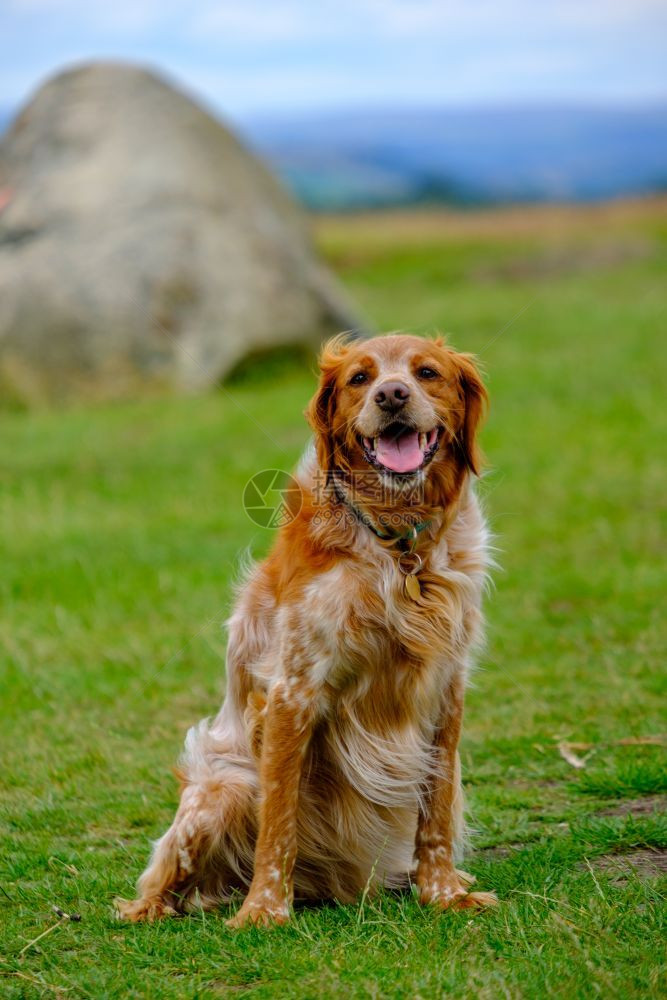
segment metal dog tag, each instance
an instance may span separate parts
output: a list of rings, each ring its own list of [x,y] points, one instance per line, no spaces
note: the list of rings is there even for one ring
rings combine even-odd
[[[414,552],[410,551],[401,553],[398,560],[398,566],[400,570],[405,576],[405,591],[412,600],[418,601],[421,595],[421,589],[419,580],[417,575],[422,566],[422,561],[420,556]]]
[[[418,601],[421,595],[421,589],[418,577],[414,574],[405,575],[405,588],[406,592],[411,599],[415,601]]]

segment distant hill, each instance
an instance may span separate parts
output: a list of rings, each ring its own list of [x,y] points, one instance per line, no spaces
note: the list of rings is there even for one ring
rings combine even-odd
[[[453,109],[357,110],[296,115],[278,114],[249,117],[236,122],[251,146],[268,161],[302,202],[314,210],[340,210],[433,202],[467,204],[518,201],[590,201],[667,190],[667,102],[646,108],[538,107]],[[0,133],[9,122],[11,114],[0,109]]]
[[[241,123],[250,142],[274,167],[294,191],[311,209],[334,210],[435,201],[461,203],[536,200],[596,200],[618,196],[646,193],[667,188],[667,104],[641,109],[566,108],[548,107],[453,110],[352,111],[317,115],[256,117]]]

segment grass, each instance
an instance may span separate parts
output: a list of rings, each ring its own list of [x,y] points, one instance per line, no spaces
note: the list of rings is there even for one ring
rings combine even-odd
[[[216,709],[223,686],[223,623],[242,549],[265,552],[272,534],[251,524],[241,506],[243,485],[256,470],[293,465],[307,438],[301,412],[313,388],[313,374],[295,362],[243,374],[224,390],[201,398],[160,399],[74,411],[0,414],[0,498],[3,550],[0,578],[0,689],[2,693],[0,899],[0,994],[9,997],[525,997],[655,997],[663,990],[664,878],[630,868],[622,880],[602,860],[643,850],[662,860],[667,843],[664,748],[641,740],[664,730],[663,568],[659,514],[663,501],[665,260],[667,229],[660,203],[573,212],[542,211],[322,220],[317,240],[377,327],[449,331],[457,347],[478,352],[488,373],[493,408],[483,440],[491,465],[481,487],[501,551],[495,591],[488,600],[489,644],[469,695],[462,759],[476,837],[465,867],[502,899],[498,909],[477,916],[424,912],[411,896],[384,895],[355,906],[300,910],[284,930],[231,934],[217,913],[154,926],[124,926],[113,921],[111,899],[130,894],[153,839],[168,825],[178,796],[170,772],[189,724]],[[586,743],[584,769],[575,769],[557,752],[558,742]],[[53,905],[82,919],[58,921]]]

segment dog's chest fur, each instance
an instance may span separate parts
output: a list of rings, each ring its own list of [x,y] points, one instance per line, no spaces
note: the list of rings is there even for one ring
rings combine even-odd
[[[256,659],[252,672],[263,688],[270,687],[282,671],[294,672],[309,682],[310,688],[324,693],[329,703],[341,698],[349,705],[368,701],[376,712],[388,716],[425,714],[427,721],[437,709],[437,692],[443,688],[450,671],[465,666],[465,653],[478,632],[481,592],[485,570],[485,528],[476,502],[473,497],[444,537],[427,551],[419,577],[421,593],[417,602],[406,593],[405,578],[398,568],[396,552],[379,548],[365,528],[359,534],[358,545],[331,567],[313,574],[294,600],[283,603],[269,599],[261,566],[249,590],[255,593],[255,612],[262,606],[260,631],[264,638],[264,656]],[[288,661],[279,667],[275,660],[278,647],[288,654]],[[257,601],[257,588],[265,593],[265,599]],[[289,663],[289,655],[297,650],[296,662]]]
[[[356,544],[322,570],[312,572],[301,587],[284,594],[275,588],[267,563],[258,566],[243,592],[230,628],[230,652],[244,663],[250,675],[245,689],[267,693],[276,684],[284,684],[287,696],[304,710],[314,710],[317,718],[316,769],[333,767],[344,774],[348,784],[376,805],[413,806],[433,763],[430,746],[452,675],[466,669],[470,651],[479,635],[481,594],[486,571],[486,529],[477,503],[472,492],[461,506],[455,520],[437,545],[424,546],[424,565],[419,574],[421,593],[417,602],[407,594],[395,551],[380,547],[366,527],[358,532]],[[251,714],[245,718],[251,729],[262,721]],[[240,717],[245,713],[245,695],[237,703]]]

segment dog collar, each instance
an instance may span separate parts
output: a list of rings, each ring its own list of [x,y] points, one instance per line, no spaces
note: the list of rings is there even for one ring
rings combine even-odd
[[[396,543],[400,553],[397,560],[398,569],[403,576],[405,593],[412,601],[419,603],[422,592],[419,576],[423,564],[421,556],[415,551],[420,533],[429,527],[432,521],[417,522],[409,527],[406,531],[394,534],[381,532],[366,514],[353,505],[339,487],[334,473],[330,473],[329,477],[334,495],[338,501],[348,507],[354,514],[357,520],[382,540]]]
[[[348,507],[355,516],[357,520],[383,541],[395,541],[403,552],[413,551],[419,535],[430,526],[431,521],[417,522],[411,525],[403,532],[393,533],[389,532],[385,533],[379,530],[368,516],[351,502],[340,489],[335,474],[331,474],[330,479],[335,497],[341,503]]]

